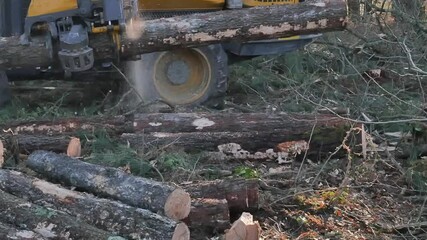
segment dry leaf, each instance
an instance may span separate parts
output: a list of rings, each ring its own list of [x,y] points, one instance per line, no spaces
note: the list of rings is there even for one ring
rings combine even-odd
[[[4,146],[2,141],[0,139],[0,168],[3,167],[4,161],[4,151],[5,153],[4,149]]]
[[[80,139],[78,138],[72,137],[69,143],[67,150],[67,156],[71,157],[75,157],[76,158],[81,156],[81,146]]]
[[[308,148],[309,147],[307,142],[303,140],[299,141],[293,141],[285,142],[281,143],[276,146],[276,150],[279,152],[284,152],[286,153],[293,154],[295,157],[297,154],[301,154],[301,152],[306,151]]]

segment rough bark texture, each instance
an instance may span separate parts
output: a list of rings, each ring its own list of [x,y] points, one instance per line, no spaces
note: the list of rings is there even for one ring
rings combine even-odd
[[[205,181],[198,183],[184,184],[180,185],[194,198],[203,198],[226,199],[230,211],[237,212],[250,211],[254,211],[258,210],[259,206],[259,187],[258,180],[234,179],[223,179],[225,180]]]
[[[243,113],[211,113],[207,114],[195,113],[166,113],[164,114],[140,114],[133,116],[121,116],[106,118],[73,118],[48,121],[18,122],[0,125],[0,129],[11,129],[18,140],[19,147],[29,152],[40,149],[58,152],[65,152],[70,136],[74,136],[79,132],[92,132],[96,130],[105,130],[111,135],[120,138],[125,142],[129,140],[132,145],[138,148],[147,146],[172,144],[190,149],[217,150],[217,145],[233,142],[240,144],[246,150],[256,150],[273,147],[277,144],[285,141],[300,140],[309,140],[314,125],[315,127],[310,146],[314,153],[332,151],[340,144],[349,127],[349,122],[332,115],[326,114],[311,115],[307,114],[277,114]],[[0,136],[7,138],[7,134],[0,132]]]
[[[108,239],[114,237],[114,235],[94,227],[76,218],[72,217],[67,214],[55,210],[31,203],[0,190],[0,222],[12,225],[26,225],[27,230],[35,232],[49,239]],[[124,239],[121,236],[120,239]],[[119,239],[118,237],[114,239]]]
[[[119,202],[98,198],[90,194],[73,191],[43,180],[28,176],[16,171],[0,170],[0,189],[16,196],[45,207],[50,207],[63,212],[80,219],[96,227],[104,230],[113,232],[129,239],[141,239],[145,238],[154,239],[172,239],[173,234],[177,223],[176,222],[146,210],[129,206]]]
[[[170,133],[193,132],[246,132],[259,131],[282,130],[282,134],[289,134],[293,131],[306,131],[311,130],[314,124],[319,127],[332,128],[339,127],[348,123],[335,115],[327,114],[292,114],[280,113],[276,114],[256,113],[150,113],[148,114],[136,114],[132,116],[95,117],[89,118],[80,117],[70,118],[63,118],[52,120],[18,121],[0,125],[0,128],[5,129],[10,128],[16,134],[44,134],[48,135],[74,133],[81,130],[92,131],[98,129],[104,129],[112,134],[133,133],[154,133],[165,132]]]
[[[123,143],[129,142],[132,147],[139,148],[143,148],[158,147],[170,145],[181,147],[188,151],[197,150],[214,151],[218,150],[217,146],[222,144],[233,143],[241,144],[242,149],[249,151],[257,151],[263,149],[273,148],[279,143],[296,140],[308,140],[310,136],[310,131],[299,132],[300,129],[294,129],[293,133],[287,134],[283,134],[284,131],[271,131],[249,132],[206,132],[200,133],[196,132],[188,133],[162,133],[144,134],[123,134],[121,137]],[[315,129],[314,138],[310,144],[309,155],[326,153],[338,147],[345,135],[345,129],[330,129]]]
[[[134,39],[127,38],[124,33],[121,37],[121,45],[120,54],[123,60],[143,53],[173,49],[179,47],[193,47],[229,41],[245,41],[277,38],[330,31],[341,30],[345,29],[347,13],[346,0],[316,0],[304,2],[300,4],[278,5],[273,6],[195,14],[184,16],[151,20],[145,20],[139,25],[129,26],[127,31],[138,36]],[[0,67],[12,68],[24,65],[45,66],[49,65],[49,58],[41,57],[46,50],[44,46],[25,47],[19,45],[16,38],[2,38],[0,42],[0,54],[3,58],[0,62]],[[111,39],[108,35],[99,34],[91,36],[90,46],[94,48],[95,58],[115,58],[114,53],[111,49],[113,45]]]
[[[52,64],[52,54],[47,47],[45,43],[35,43],[24,45],[20,43],[19,37],[12,36],[14,37],[0,37],[0,69],[17,68],[34,67],[39,66],[43,67],[48,66]]]
[[[192,200],[192,205],[191,209],[190,214],[187,218],[182,220],[190,227],[193,233],[193,230],[202,230],[210,232],[222,232],[231,226],[229,210],[227,200],[223,199],[196,198]]]
[[[190,210],[190,197],[181,201],[176,201],[168,198],[172,195],[179,189],[170,185],[139,177],[133,176],[115,168],[101,166],[88,163],[65,156],[45,151],[36,151],[30,154],[26,163],[28,167],[37,172],[44,175],[50,179],[55,181],[62,182],[67,185],[75,186],[78,189],[92,193],[100,197],[108,197],[132,206],[146,209],[158,214],[169,217],[175,220],[177,215],[181,219],[187,217]],[[165,212],[165,205],[174,205],[177,212]],[[180,216],[179,213],[184,213],[185,216]]]
[[[19,229],[17,227],[7,224],[0,222],[0,238],[2,239],[6,239],[27,240],[45,240],[48,239],[41,236],[41,235],[36,233],[32,231]]]
[[[172,47],[193,47],[215,43],[231,41],[249,41],[265,39],[270,39],[330,31],[343,30],[346,25],[347,10],[346,1],[342,0],[315,0],[297,4],[273,5],[275,6],[249,8],[227,11],[197,14],[172,18],[145,21],[139,26],[135,26],[133,31],[140,31],[141,35],[138,39],[133,41],[126,38],[122,38],[122,56],[130,56],[136,53],[142,53],[152,51],[157,51]]]

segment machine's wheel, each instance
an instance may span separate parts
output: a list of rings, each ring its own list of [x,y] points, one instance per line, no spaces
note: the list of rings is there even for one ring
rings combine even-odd
[[[127,63],[127,74],[133,81],[145,101],[162,100],[173,106],[193,106],[208,102],[214,105],[218,104],[216,101],[224,96],[227,89],[228,67],[227,56],[220,45],[211,45],[206,47],[196,48],[177,49],[171,51],[150,53],[141,55],[141,60]]]
[[[11,97],[11,93],[7,76],[5,72],[4,71],[0,71],[0,109],[7,103],[10,101]]]

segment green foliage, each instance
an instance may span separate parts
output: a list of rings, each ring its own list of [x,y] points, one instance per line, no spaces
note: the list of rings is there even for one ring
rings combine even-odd
[[[194,157],[192,157],[187,154],[183,152],[172,152],[170,153],[165,153],[159,156],[157,159],[158,168],[162,170],[163,171],[172,171],[178,168],[190,169],[193,167],[192,162],[194,161]]]
[[[257,170],[256,169],[245,166],[239,166],[234,169],[233,174],[237,176],[247,178],[245,179],[258,178],[259,176],[259,174]]]
[[[129,166],[133,174],[142,176],[146,176],[152,169],[152,168],[148,161],[147,161],[134,150],[127,146],[119,143],[110,138],[105,131],[97,131],[89,138],[91,138],[90,142],[84,141],[82,143],[92,155],[86,161],[96,164],[113,167],[120,167]],[[85,139],[86,135],[85,137],[81,137],[81,139]],[[80,133],[83,135],[85,133]]]
[[[13,101],[5,107],[0,109],[0,122],[4,122],[16,120],[22,121],[31,120],[49,119],[61,117],[86,116],[92,116],[98,114],[97,110],[97,106],[93,105],[88,106],[76,109],[70,108],[63,105],[60,98],[57,102],[49,102],[29,103],[21,101],[17,99],[13,99]]]

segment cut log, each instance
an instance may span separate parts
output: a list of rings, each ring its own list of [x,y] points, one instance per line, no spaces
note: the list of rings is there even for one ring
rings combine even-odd
[[[124,239],[90,225],[80,220],[62,212],[31,203],[0,190],[0,222],[16,226],[25,225],[28,231],[32,231],[37,233],[48,239],[100,239],[107,239],[115,237],[114,239]]]
[[[159,182],[152,180],[134,176],[115,168],[101,166],[84,162],[67,156],[45,151],[36,151],[30,154],[26,163],[29,168],[55,181],[62,182],[66,185],[73,186],[80,190],[92,193],[100,197],[106,197],[120,201],[126,204],[148,210],[170,218],[174,220],[180,220],[186,218],[190,212],[191,204],[191,200],[190,195],[183,190],[168,184]]]
[[[284,131],[237,132],[207,132],[199,133],[195,132],[189,133],[161,133],[143,134],[123,134],[120,138],[122,143],[128,143],[133,147],[137,149],[143,149],[155,147],[160,147],[173,145],[182,148],[187,151],[203,150],[206,151],[218,151],[218,146],[230,143],[238,143],[244,150],[254,152],[272,149],[279,143],[296,140],[304,140],[308,141],[310,138],[310,132],[299,132],[299,129],[294,129],[294,132],[289,134],[283,134]],[[322,156],[332,151],[341,144],[347,129],[343,128],[325,128],[323,129],[315,129],[314,138],[310,143],[308,151],[308,156]]]
[[[229,208],[231,212],[255,211],[259,209],[259,187],[258,180],[254,179],[253,180],[239,179],[223,179],[225,180],[206,181],[197,183],[183,184],[179,185],[182,187],[194,198],[203,198],[226,199]]]
[[[346,0],[315,0],[297,4],[290,4],[222,11],[193,14],[168,18],[134,21],[140,24],[127,25],[127,34],[122,34],[120,41],[120,54],[122,60],[130,59],[139,54],[150,52],[174,49],[178,47],[196,47],[204,45],[234,41],[244,41],[261,40],[332,31],[341,31],[346,27],[347,9]],[[0,43],[0,56],[2,56],[0,67],[7,68],[20,67],[24,65],[45,67],[53,63],[52,58],[46,57],[50,54],[45,45],[38,45],[31,47],[18,45],[18,38],[1,38]],[[91,34],[89,44],[94,50],[95,58],[100,59],[104,58],[115,59],[115,53],[111,48],[112,38],[106,34]],[[131,33],[137,37],[130,37]]]
[[[274,148],[278,143],[296,140],[309,140],[314,125],[315,127],[310,144],[310,153],[318,154],[322,152],[334,151],[340,144],[350,126],[349,122],[330,114],[320,114],[316,115],[302,114],[225,113],[167,113],[165,114],[140,114],[133,116],[120,116],[108,118],[72,118],[47,121],[16,122],[5,125],[0,125],[0,129],[10,129],[16,134],[20,148],[28,152],[40,149],[58,152],[66,152],[69,137],[82,132],[92,132],[98,130],[105,130],[113,137],[120,138],[125,144],[129,140],[132,146],[137,148],[171,144],[189,149],[217,150],[218,145],[234,142],[239,144],[247,151]],[[0,136],[7,138],[7,134],[0,132]]]
[[[97,117],[87,118],[83,117],[67,118],[59,118],[52,120],[42,120],[10,122],[6,124],[0,124],[0,129],[10,129],[16,134],[36,134],[53,135],[74,133],[78,131],[93,131],[97,129],[104,129],[111,134],[118,135],[125,133],[171,133],[204,132],[228,132],[281,131],[283,135],[291,134],[295,132],[310,132],[314,124],[320,128],[324,128],[331,129],[348,125],[346,121],[334,115],[328,114],[301,114],[295,113],[291,114],[285,113],[268,114],[264,113],[150,113],[148,114],[136,114],[132,116],[119,116]]]
[[[222,232],[230,227],[230,216],[227,200],[221,199],[197,198],[192,200],[192,204],[190,213],[187,218],[182,220],[185,223],[192,229],[199,231],[218,232]]]
[[[225,240],[256,240],[260,239],[260,229],[261,229],[258,222],[257,221],[253,221],[253,217],[251,214],[244,212],[239,219],[235,221],[230,229],[226,232],[225,236]]]
[[[23,68],[46,67],[52,65],[53,53],[48,47],[46,43],[34,42],[31,44],[21,44],[20,38],[17,35],[12,37],[0,37],[0,69],[12,68]]]
[[[106,199],[98,198],[90,194],[69,190],[55,184],[36,178],[28,176],[16,171],[0,170],[0,189],[16,196],[45,207],[50,207],[56,210],[61,211],[78,218],[96,227],[104,230],[113,232],[129,239],[142,239],[146,237],[153,239],[171,239],[175,231],[180,231],[176,222],[146,210],[129,206],[119,202]]]
[[[179,223],[177,226],[176,231],[174,233],[172,240],[190,240],[190,231],[188,227],[185,223]]]
[[[45,240],[48,238],[45,238],[39,234],[32,231],[19,229],[14,226],[0,222],[0,238],[3,239],[27,240]]]

